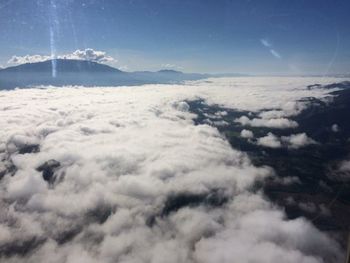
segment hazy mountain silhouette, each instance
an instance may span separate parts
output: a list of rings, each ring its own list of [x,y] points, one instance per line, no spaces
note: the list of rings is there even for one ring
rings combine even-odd
[[[96,62],[81,60],[56,59],[42,62],[22,64],[17,66],[0,69],[0,89],[9,89],[17,87],[27,87],[41,85],[52,85],[56,86],[71,85],[98,86],[138,85],[142,84],[159,83],[174,83],[186,80],[195,80],[210,77],[208,74],[185,73],[178,71],[166,69],[155,72],[146,71],[132,72],[125,72],[107,65],[101,64]]]
[[[33,63],[22,64],[17,66],[10,67],[0,70],[1,73],[5,72],[26,73],[30,72],[30,73],[34,72],[45,73],[52,73],[54,64],[55,65],[55,69],[57,73],[73,73],[88,72],[92,73],[96,72],[117,73],[123,73],[119,70],[110,66],[91,61],[81,60],[56,59],[54,60],[49,60],[41,62]]]

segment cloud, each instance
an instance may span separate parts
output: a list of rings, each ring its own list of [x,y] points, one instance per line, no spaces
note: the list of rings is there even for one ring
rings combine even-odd
[[[293,121],[286,118],[263,119],[257,118],[249,119],[247,116],[241,116],[241,117],[234,120],[237,123],[239,123],[244,126],[261,127],[277,128],[282,129],[291,128],[295,128],[298,126],[297,122]]]
[[[195,125],[196,114],[191,113],[187,102],[200,96],[207,102],[238,110],[260,111],[267,108],[260,100],[265,96],[269,101],[269,109],[288,111],[284,106],[286,101],[295,101],[306,95],[322,99],[328,91],[306,91],[300,87],[291,91],[291,79],[276,80],[272,78],[238,78],[234,79],[213,79],[211,84],[206,81],[189,83],[182,85],[146,85],[138,87],[101,87],[89,88],[77,87],[20,89],[0,92],[0,126],[7,129],[0,129],[0,161],[5,171],[0,184],[0,234],[1,260],[8,262],[49,262],[163,262],[165,256],[168,262],[230,262],[237,259],[241,262],[270,262],[301,262],[306,263],[341,262],[343,253],[336,241],[317,229],[305,219],[288,220],[283,212],[259,192],[251,190],[256,183],[274,174],[271,168],[254,166],[246,154],[232,148],[216,128],[208,125]],[[301,78],[292,83],[308,83],[309,79]],[[45,180],[45,176],[50,175],[53,180]],[[39,169],[44,163],[48,169]],[[237,88],[232,86],[232,82],[239,84]]]
[[[126,65],[121,65],[123,66],[118,66],[118,69],[124,71],[128,71],[129,69],[130,68]]]
[[[105,54],[107,53],[103,51],[99,51],[89,48],[88,48],[84,50],[77,50],[72,53],[60,55],[57,56],[57,58],[62,59],[68,59],[85,60],[92,61],[100,63],[116,62],[116,60],[112,57]],[[9,59],[7,63],[10,64],[19,65],[17,64],[33,63],[45,61],[53,58],[52,56],[44,55],[27,55],[23,56],[13,56]]]
[[[102,63],[111,62],[116,60],[113,57],[109,56],[106,55],[106,52],[102,51],[97,51],[93,49],[89,48],[88,48],[84,50],[79,50],[79,49],[70,54],[63,55],[59,56],[59,58],[68,59],[72,59],[85,60],[97,62]]]
[[[241,137],[249,139],[254,138],[254,136],[253,132],[249,130],[243,129],[240,134],[241,136]]]
[[[272,133],[268,133],[266,136],[258,138],[257,140],[257,144],[265,147],[274,148],[281,148],[282,146],[281,142],[280,142],[279,138]]]
[[[174,68],[178,67],[174,64],[171,64],[167,63],[165,64],[161,64],[161,67],[164,68]]]
[[[340,170],[343,171],[348,172],[346,171],[350,171],[350,161],[343,161],[340,166]]]
[[[162,65],[161,63],[161,68],[170,69],[176,69],[180,70],[184,68],[183,67],[175,64],[167,63],[163,63]]]
[[[10,64],[16,64],[14,65],[29,63],[33,63],[45,61],[51,59],[51,56],[39,55],[26,55],[24,56],[13,56],[9,59],[7,63]]]
[[[284,215],[278,211],[270,211],[262,209],[251,212],[245,213],[237,218],[232,217],[232,221],[228,221],[227,227],[211,238],[204,238],[196,244],[196,258],[198,262],[210,263],[219,262],[232,262],[232,259],[238,259],[241,263],[256,262],[266,263],[273,262],[279,262],[282,257],[284,262],[291,263],[297,262],[310,263],[323,262],[319,259],[311,255],[317,251],[335,249],[319,231],[313,228],[303,219],[297,219],[290,224],[283,220]],[[332,261],[331,257],[327,257],[324,262]],[[288,235],[292,235],[288,240],[284,237]]]
[[[337,166],[337,169],[328,175],[331,178],[329,179],[335,180],[341,182],[345,182],[345,183],[350,181],[350,160],[346,159],[339,162]],[[1,167],[0,170],[1,172]]]
[[[338,125],[336,124],[334,124],[331,126],[331,130],[334,132],[339,132],[339,130],[340,130]]]
[[[283,136],[282,135],[281,140],[288,145],[288,147],[296,149],[312,144],[316,144],[316,142],[312,139],[305,134],[307,133],[300,133],[298,134],[293,134],[289,136]]]
[[[280,138],[272,133],[268,133],[267,136],[258,138],[257,140],[257,144],[263,146],[273,148],[277,148],[286,147],[294,149],[297,149],[312,144],[316,144],[316,142],[312,139],[307,136],[306,133],[293,134],[289,136],[281,136]]]

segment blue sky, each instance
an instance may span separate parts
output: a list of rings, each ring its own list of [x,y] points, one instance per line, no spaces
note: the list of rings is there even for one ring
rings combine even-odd
[[[350,1],[282,0],[250,0],[233,1],[217,0],[166,0],[91,0],[87,1],[59,0],[0,0],[0,65],[8,66],[7,61],[13,56],[63,54],[71,53],[78,49],[82,50],[88,48],[105,52],[116,60],[109,63],[114,66],[129,70],[156,70],[166,67],[191,72],[235,72],[257,74],[307,74],[350,73]]]

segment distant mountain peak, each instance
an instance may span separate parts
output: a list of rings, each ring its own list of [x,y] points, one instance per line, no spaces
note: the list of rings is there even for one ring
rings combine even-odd
[[[59,59],[54,59],[41,62],[22,64],[17,66],[0,69],[0,89],[9,89],[17,87],[30,87],[42,85],[64,86],[69,85],[92,86],[109,86],[132,85],[136,85],[156,83],[178,83],[187,80],[196,80],[208,77],[207,75],[192,73],[183,73],[178,71],[166,69],[155,72],[125,72],[107,65],[85,60]]]

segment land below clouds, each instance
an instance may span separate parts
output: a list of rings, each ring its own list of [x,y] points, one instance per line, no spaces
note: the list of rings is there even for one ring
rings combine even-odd
[[[343,160],[349,158],[350,152],[350,124],[349,120],[350,106],[350,82],[344,82],[324,86],[320,85],[309,85],[309,89],[317,88],[328,89],[340,86],[341,90],[330,92],[333,97],[331,101],[326,102],[315,98],[304,98],[300,101],[309,103],[308,107],[295,116],[289,118],[299,126],[286,128],[276,127],[266,127],[247,125],[234,121],[248,115],[251,119],[257,118],[272,109],[266,109],[256,112],[234,110],[217,105],[208,105],[202,100],[189,101],[190,111],[197,115],[195,122],[199,124],[208,124],[217,128],[226,138],[234,148],[247,153],[255,166],[270,166],[275,170],[276,176],[264,181],[257,189],[263,188],[266,195],[274,202],[285,209],[288,218],[292,219],[300,217],[305,217],[312,221],[320,230],[339,235],[344,248],[347,244],[348,232],[350,228],[350,179],[349,172],[340,171],[339,167]],[[292,147],[287,144],[278,144],[278,147],[258,144],[260,138],[264,138],[268,134],[273,134],[274,138],[286,138],[292,134],[306,134],[313,139],[313,143]]]

